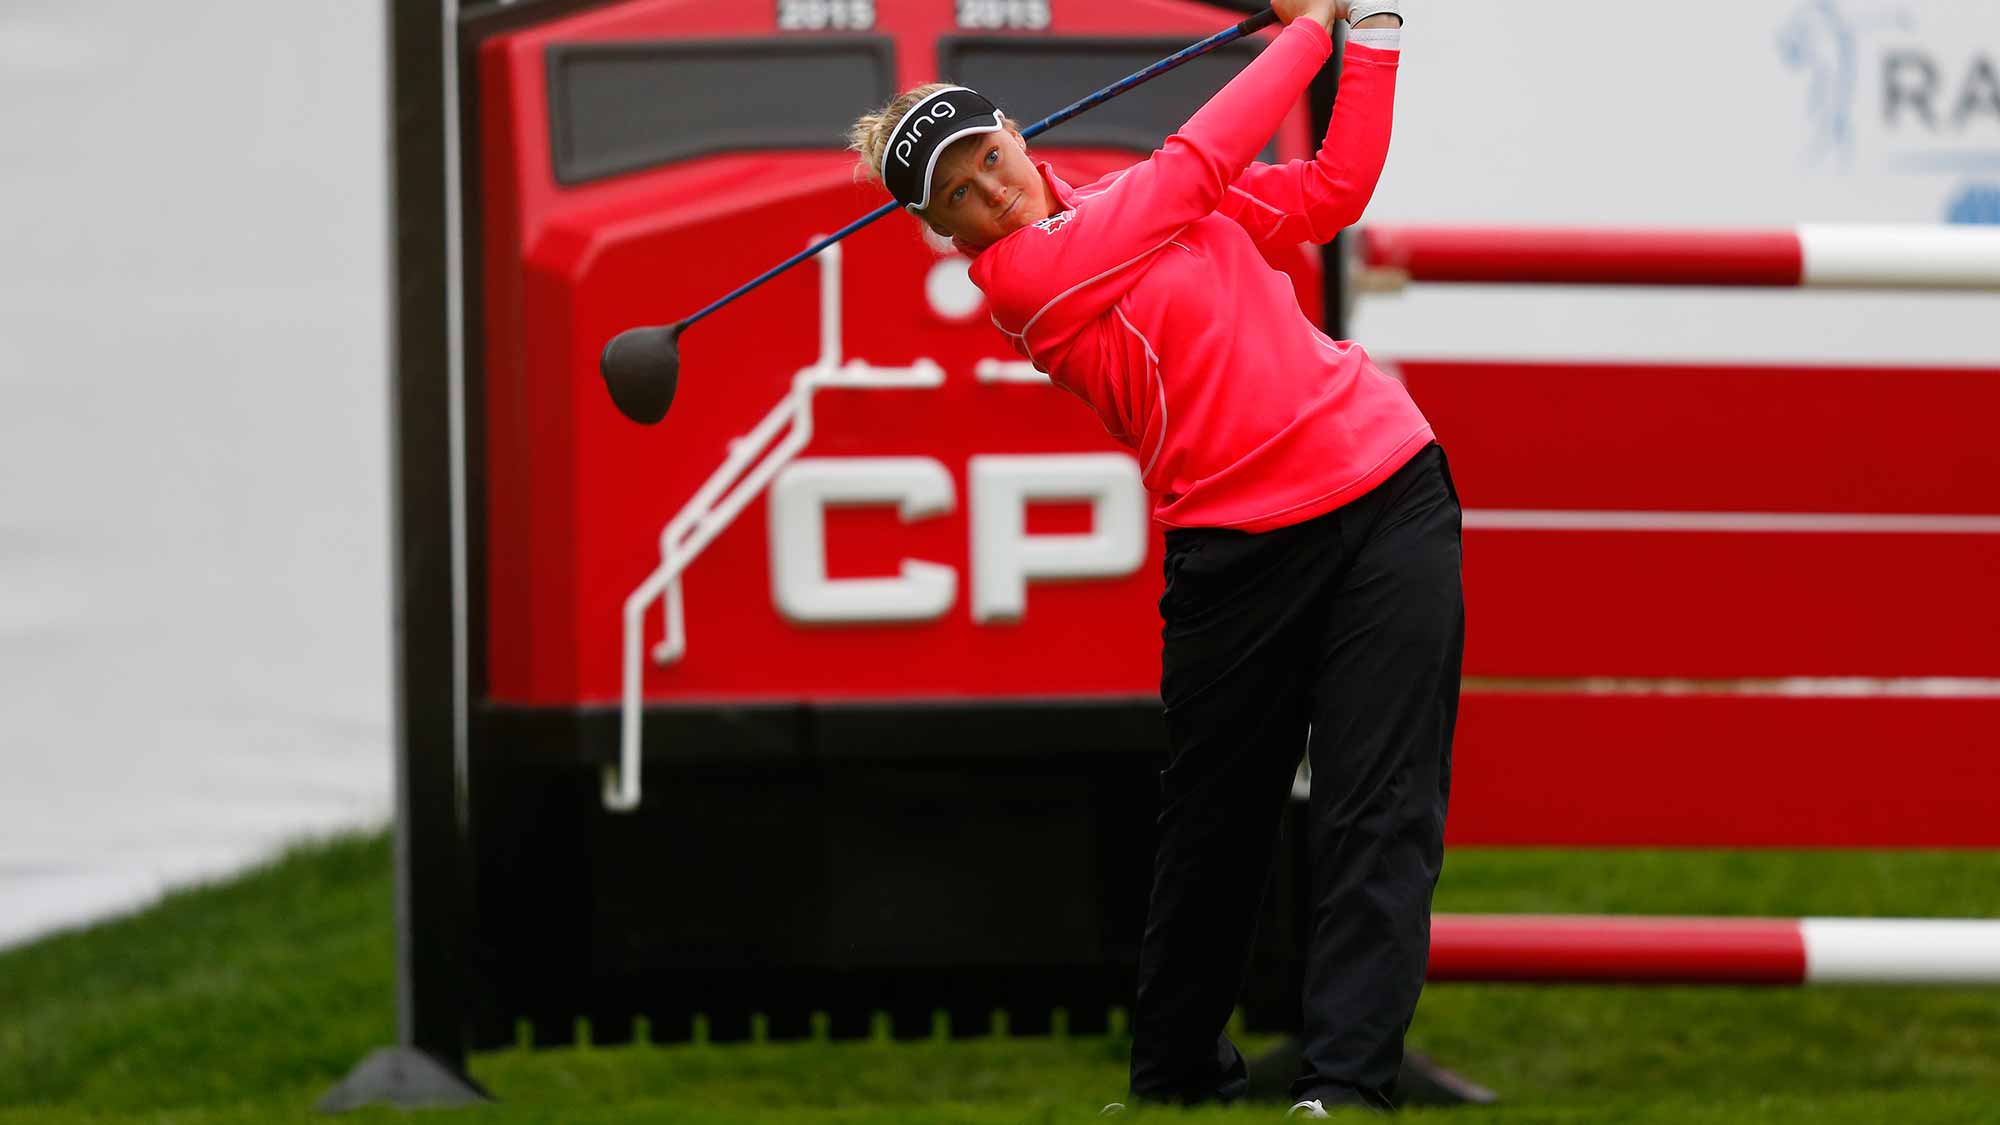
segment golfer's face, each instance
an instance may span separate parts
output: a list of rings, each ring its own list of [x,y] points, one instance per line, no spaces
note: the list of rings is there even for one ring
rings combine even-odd
[[[1025,151],[1025,144],[1010,132],[978,134],[953,143],[941,156],[933,176],[931,203],[923,212],[925,218],[951,236],[975,246],[984,247],[1015,230],[1048,217],[1043,180]]]

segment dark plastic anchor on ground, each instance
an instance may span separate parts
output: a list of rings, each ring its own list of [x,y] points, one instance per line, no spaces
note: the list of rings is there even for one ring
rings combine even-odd
[[[340,1082],[325,1094],[315,1107],[319,1113],[341,1113],[373,1105],[389,1105],[399,1109],[446,1108],[492,1101],[492,1096],[479,1085],[415,1047],[384,1047],[371,1052]]]

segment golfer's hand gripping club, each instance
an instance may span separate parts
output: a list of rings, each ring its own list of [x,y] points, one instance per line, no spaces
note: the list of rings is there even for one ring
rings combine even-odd
[[[680,365],[679,336],[696,322],[820,251],[901,207],[893,199],[677,323],[633,328],[616,335],[605,347],[600,358],[600,371],[615,405],[626,417],[643,424],[656,424],[670,409],[677,387]],[[1089,95],[1023,130],[1022,136],[1029,139],[1081,113],[1210,51],[1274,24],[1279,16],[1268,6],[1233,27],[1213,35]]]

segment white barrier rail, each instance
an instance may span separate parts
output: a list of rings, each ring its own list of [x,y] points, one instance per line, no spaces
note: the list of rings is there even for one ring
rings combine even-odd
[[[1477,226],[1371,226],[1358,230],[1353,276],[1356,290],[1390,293],[1411,282],[1827,288],[1893,290],[2000,290],[2000,228],[1962,225],[1873,225],[1803,224],[1790,229],[1748,230],[1542,228]]]
[[[1433,919],[1428,979],[1450,981],[1628,984],[1671,983],[1694,985],[1887,985],[1988,986],[2000,984],[2000,919],[1770,918],[1437,914]]]

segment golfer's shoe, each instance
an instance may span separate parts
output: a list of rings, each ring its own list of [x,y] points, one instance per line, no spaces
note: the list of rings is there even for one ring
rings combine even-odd
[[[1292,1118],[1313,1119],[1330,1119],[1330,1115],[1326,1111],[1321,1100],[1316,1099],[1296,1102],[1285,1115],[1288,1120]]]

